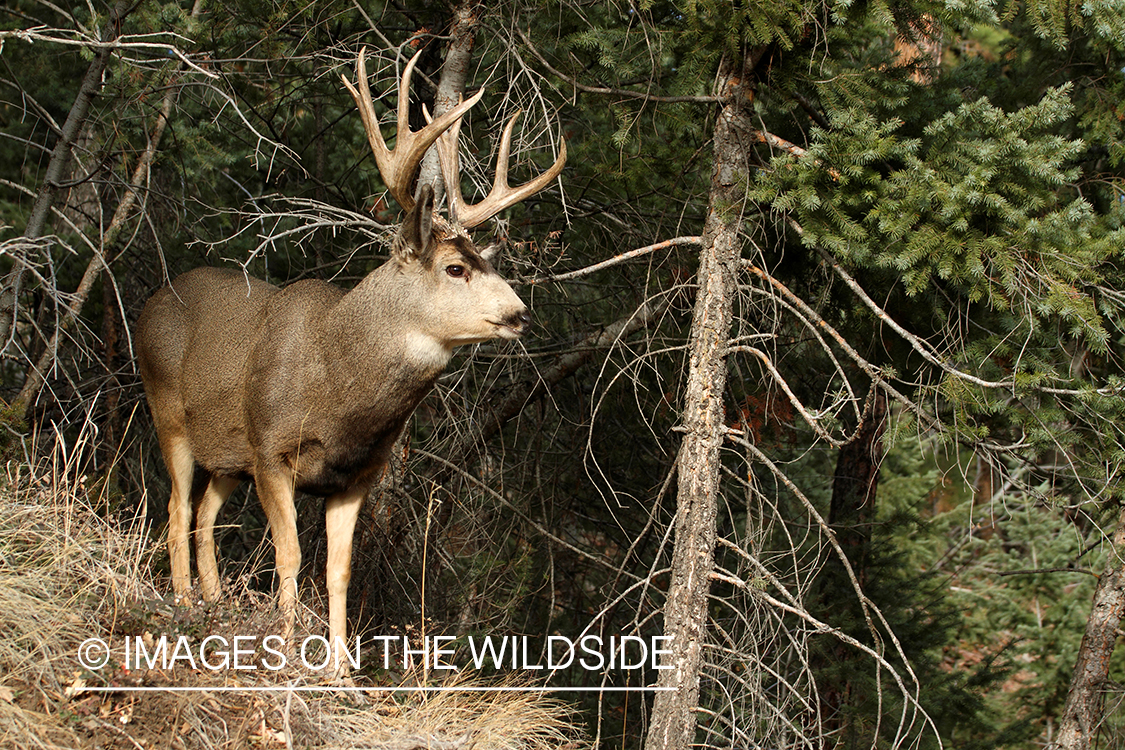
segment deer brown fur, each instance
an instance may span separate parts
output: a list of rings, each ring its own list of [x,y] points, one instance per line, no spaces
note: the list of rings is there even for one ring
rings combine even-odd
[[[191,591],[189,537],[192,524],[192,478],[197,465],[209,478],[195,511],[195,542],[201,592],[208,601],[220,596],[213,529],[220,508],[240,481],[253,478],[275,547],[280,606],[292,631],[300,560],[294,494],[298,490],[327,496],[329,631],[337,650],[346,634],[346,599],[354,528],[363,499],[386,465],[391,448],[415,408],[445,368],[455,346],[520,336],[531,320],[527,308],[490,264],[496,247],[478,250],[461,226],[433,214],[434,190],[422,185],[417,202],[401,182],[412,180],[422,153],[461,116],[441,118],[427,128],[404,137],[405,98],[415,57],[404,72],[399,99],[399,139],[394,152],[379,153],[374,144],[383,142],[366,88],[363,52],[358,61],[361,94],[346,82],[360,108],[388,188],[409,210],[393,244],[391,258],[347,293],[330,284],[308,279],[281,289],[233,270],[200,268],[180,276],[150,299],[139,318],[136,335],[139,367],[172,485],[168,529],[173,588],[178,598]],[[565,145],[555,166],[537,179],[546,184],[562,170]],[[493,214],[509,203],[499,194]],[[505,163],[509,134],[501,148]],[[383,160],[398,159],[389,169]]]

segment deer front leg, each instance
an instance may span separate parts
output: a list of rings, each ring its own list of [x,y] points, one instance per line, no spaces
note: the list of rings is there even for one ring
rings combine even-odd
[[[297,599],[297,577],[301,560],[301,553],[298,540],[294,499],[294,483],[292,475],[284,469],[259,466],[255,473],[256,486],[261,504],[267,516],[275,550],[275,566],[279,580],[278,599],[279,607],[284,616],[285,630],[284,636],[287,642],[291,641],[295,622]]]
[[[351,561],[354,530],[358,515],[368,491],[368,485],[364,483],[329,497],[326,503],[327,560],[326,569],[326,582],[329,599],[329,633],[334,652],[337,676],[344,676],[348,673],[347,622],[347,591],[351,575]]]

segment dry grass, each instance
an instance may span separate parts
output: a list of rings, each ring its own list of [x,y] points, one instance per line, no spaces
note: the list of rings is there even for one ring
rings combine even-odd
[[[109,502],[83,473],[83,440],[71,451],[56,448],[48,458],[34,465],[11,463],[0,477],[0,748],[141,748],[316,747],[456,750],[584,748],[567,704],[540,693],[516,692],[365,693],[299,692],[92,692],[88,687],[261,687],[315,685],[323,676],[288,667],[280,672],[236,672],[125,670],[117,661],[96,673],[83,668],[78,659],[79,644],[95,636],[113,644],[127,636],[191,633],[197,639],[211,632],[278,633],[277,614],[266,596],[245,590],[220,607],[176,608],[165,602],[153,577],[152,562],[163,555],[138,518],[107,520]]]
[[[478,693],[442,692],[412,695],[409,700],[401,704],[385,703],[376,709],[326,715],[324,723],[325,734],[333,739],[336,746],[349,748],[376,747],[392,750],[411,750],[415,748],[431,748],[435,750],[458,750],[472,748],[501,748],[539,750],[580,747],[565,705],[536,693]]]

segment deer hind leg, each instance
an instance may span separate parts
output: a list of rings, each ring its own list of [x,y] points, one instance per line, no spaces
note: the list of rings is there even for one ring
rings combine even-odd
[[[255,473],[256,486],[261,504],[267,517],[275,549],[275,565],[279,581],[278,604],[284,616],[286,641],[290,640],[294,629],[297,600],[297,577],[301,560],[301,553],[297,534],[293,479],[285,470],[259,468]]]
[[[368,485],[364,484],[330,496],[326,502],[327,558],[326,571],[326,581],[329,599],[329,628],[330,640],[335,651],[335,663],[339,674],[346,674],[348,662],[346,638],[347,632],[347,591],[351,575],[351,562],[354,531],[358,515],[368,491]]]
[[[161,448],[171,480],[171,493],[168,508],[168,545],[171,567],[173,591],[176,599],[187,599],[191,594],[191,577],[189,539],[192,514],[191,489],[195,461],[185,435],[175,435],[161,441]]]
[[[237,478],[212,475],[196,511],[196,530],[195,535],[197,565],[199,572],[200,586],[204,599],[208,601],[217,601],[221,592],[220,582],[217,567],[214,537],[214,526],[218,514],[223,505],[240,482]]]

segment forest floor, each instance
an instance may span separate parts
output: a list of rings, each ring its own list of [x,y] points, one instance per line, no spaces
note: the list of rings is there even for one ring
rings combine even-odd
[[[586,748],[568,705],[543,693],[506,691],[391,692],[387,686],[471,687],[417,672],[384,675],[390,681],[380,686],[366,672],[355,676],[355,692],[336,691],[326,673],[291,664],[275,670],[278,656],[262,650],[264,634],[282,632],[271,596],[244,587],[218,605],[172,606],[166,580],[158,580],[152,569],[163,553],[140,520],[107,519],[105,491],[93,485],[68,461],[56,455],[38,467],[12,461],[0,475],[0,748],[98,748],[109,749],[168,748],[318,747],[458,750]],[[236,632],[252,646],[239,654],[254,669],[233,669],[233,640],[202,642]],[[167,646],[159,659],[161,637]],[[315,623],[307,631],[323,632]]]

